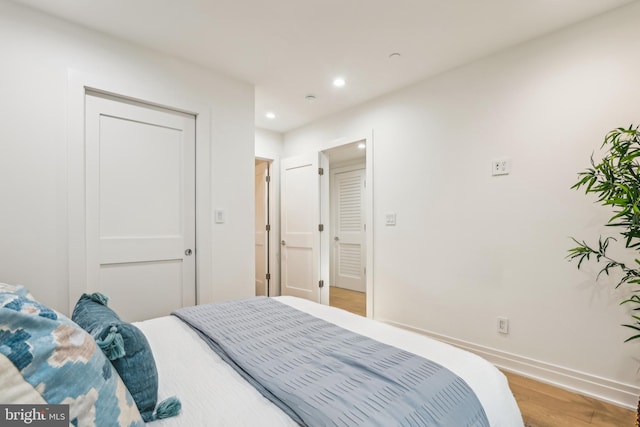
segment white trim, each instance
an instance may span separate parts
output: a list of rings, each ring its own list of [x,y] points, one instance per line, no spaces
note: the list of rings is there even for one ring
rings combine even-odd
[[[266,184],[268,189],[267,193],[268,205],[266,213],[267,217],[267,223],[271,226],[270,231],[267,232],[269,237],[267,240],[269,245],[265,244],[268,250],[268,262],[265,269],[271,274],[271,279],[269,279],[269,285],[265,287],[267,296],[280,296],[278,295],[274,295],[274,290],[275,276],[273,265],[273,260],[275,257],[272,247],[273,247],[273,235],[274,231],[273,220],[273,202],[272,185],[273,178],[271,178],[273,166],[273,159],[263,158],[256,156],[254,161],[259,161],[266,164],[266,173],[270,181]],[[256,189],[254,185],[254,203],[256,210],[258,206],[255,201]],[[254,173],[258,166],[257,164],[254,168]]]
[[[280,202],[279,197],[280,179],[280,165],[279,158],[273,158],[256,156],[254,160],[265,161],[269,163],[270,184],[269,187],[269,217],[271,228],[270,232],[269,257],[269,267],[271,276],[269,289],[271,298],[272,297],[281,295],[280,286]]]
[[[374,228],[374,209],[373,188],[374,182],[373,177],[374,153],[373,149],[374,141],[374,131],[372,129],[365,139],[366,161],[366,186],[365,190],[366,200],[366,224],[367,226],[365,240],[366,238],[366,264],[367,268],[366,281],[366,316],[369,318],[374,318],[374,236],[373,232]]]
[[[69,312],[71,312],[79,295],[87,290],[86,252],[84,135],[85,117],[85,92],[90,90],[191,114],[196,117],[196,293],[196,303],[213,300],[211,285],[212,280],[211,177],[211,144],[210,126],[211,108],[207,103],[187,96],[159,95],[165,92],[159,88],[148,89],[142,81],[138,84],[130,79],[119,79],[115,76],[101,76],[76,70],[69,68],[68,73],[67,102],[67,154],[68,168],[67,181],[69,281]]]
[[[330,162],[323,150],[318,153],[318,166],[324,170],[324,174],[318,177],[319,189],[319,207],[320,211],[319,222],[324,225],[324,231],[318,233],[319,239],[319,261],[320,265],[319,278],[324,281],[324,286],[320,291],[320,303],[326,305],[330,305],[330,240],[331,230],[330,207]]]
[[[372,130],[346,136],[333,140],[319,151],[327,151],[331,149],[352,143],[362,141],[366,144],[365,148],[366,186],[365,190],[366,200],[366,220],[367,228],[365,237],[366,243],[366,266],[367,270],[366,279],[366,315],[369,319],[374,317],[374,238],[373,229],[374,219],[373,210],[374,206],[373,195],[373,160],[374,130]]]
[[[508,371],[584,395],[635,411],[637,407],[640,390],[632,385],[614,381],[556,365],[506,352],[496,349],[472,343],[407,325],[397,322],[381,319],[377,319],[389,324],[421,334],[477,354],[503,370]]]

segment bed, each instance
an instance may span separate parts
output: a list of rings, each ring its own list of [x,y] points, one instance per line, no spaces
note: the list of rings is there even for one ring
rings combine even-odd
[[[302,424],[278,404],[268,399],[246,380],[246,372],[239,371],[223,360],[202,337],[202,333],[175,315],[157,318],[132,324],[131,330],[144,336],[136,339],[147,343],[146,361],[150,358],[157,373],[155,387],[145,387],[138,392],[133,389],[149,374],[134,360],[122,370],[110,372],[117,382],[103,394],[120,396],[118,421],[108,420],[111,411],[101,411],[102,404],[85,407],[79,404],[83,399],[33,393],[17,393],[20,388],[29,388],[28,384],[20,384],[15,375],[7,380],[9,354],[6,335],[17,330],[7,319],[6,300],[30,316],[35,311],[51,317],[47,309],[36,302],[16,301],[16,297],[5,297],[4,307],[0,288],[0,357],[0,377],[0,382],[10,385],[0,392],[0,403],[71,403],[71,418],[76,417],[79,425],[126,425],[133,426],[144,425],[137,417],[132,398],[123,389],[123,383],[135,395],[153,389],[151,408],[144,421],[155,427],[240,426],[296,426]],[[489,425],[493,427],[518,427],[523,425],[521,415],[504,375],[492,365],[480,357],[418,334],[358,316],[339,309],[292,297],[268,298],[267,303],[280,305],[286,310],[307,316],[358,337],[358,341],[366,339],[442,366],[471,390],[486,417],[486,424],[474,421],[460,425]],[[100,330],[93,338],[106,353],[117,351],[119,332],[124,336],[125,349],[131,339],[125,333],[126,322],[108,323],[112,326]],[[168,402],[167,408],[176,402],[180,402],[178,415],[160,419],[156,402]],[[64,327],[71,327],[76,323],[55,312]],[[107,301],[94,298],[87,303],[107,307]],[[422,423],[409,421],[396,425],[453,425]],[[85,317],[95,323],[99,315],[88,311]],[[94,363],[103,373],[108,364],[103,361]],[[64,380],[78,384],[66,371],[62,376]],[[324,421],[307,425],[342,425]],[[61,380],[52,377],[46,380],[48,385]],[[89,375],[83,373],[78,375],[85,382]],[[331,411],[327,408],[320,409],[321,415]],[[366,421],[356,425],[376,425]],[[131,371],[137,379],[127,378]],[[227,322],[237,328],[235,320]],[[22,378],[27,382],[27,375],[23,372]],[[137,407],[142,407],[135,396]],[[82,325],[82,315],[77,321]],[[247,299],[255,304],[256,299]],[[91,325],[87,331],[91,336]],[[22,292],[27,299],[27,291]]]

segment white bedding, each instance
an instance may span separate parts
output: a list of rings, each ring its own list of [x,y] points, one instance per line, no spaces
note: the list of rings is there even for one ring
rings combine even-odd
[[[173,316],[169,316],[136,323],[149,340],[159,372],[159,400],[175,395],[182,401],[183,411],[178,417],[153,422],[153,427],[190,427],[221,426],[238,427],[247,426],[284,427],[297,425],[284,413],[261,395],[213,352],[191,328]],[[279,301],[357,333],[414,353],[443,365],[464,379],[474,391],[482,404],[492,427],[523,427],[522,418],[505,376],[491,364],[478,356],[424,336],[352,314],[342,310],[291,297],[276,297]]]

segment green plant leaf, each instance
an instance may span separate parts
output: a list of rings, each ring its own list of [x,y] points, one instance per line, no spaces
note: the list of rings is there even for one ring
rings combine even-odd
[[[601,146],[604,154],[599,161],[595,161],[595,153],[591,154],[589,161],[590,167],[578,173],[577,182],[570,188],[575,189],[584,189],[585,194],[593,194],[599,204],[610,209],[611,215],[605,226],[615,228],[624,239],[621,243],[629,251],[640,251],[640,136],[639,127],[632,124],[627,127],[615,128],[607,133]],[[597,263],[603,262],[602,267],[597,275],[596,280],[603,274],[610,275],[615,270],[622,274],[615,288],[625,284],[630,285],[631,296],[623,300],[620,304],[633,304],[632,311],[640,311],[640,258],[635,258],[633,268],[611,257],[607,253],[611,242],[618,241],[614,238],[600,236],[596,247],[589,246],[586,242],[571,238],[576,245],[567,251],[568,261],[576,261],[579,270],[583,263],[593,260]],[[640,332],[640,316],[631,315],[634,323],[622,325]],[[624,342],[640,338],[640,333],[629,338]]]

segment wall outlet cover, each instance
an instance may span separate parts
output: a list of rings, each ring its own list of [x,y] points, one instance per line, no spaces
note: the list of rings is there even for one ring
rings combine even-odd
[[[508,158],[502,158],[500,159],[496,159],[492,160],[491,164],[492,172],[492,176],[504,175],[508,175],[511,170],[511,160]]]

